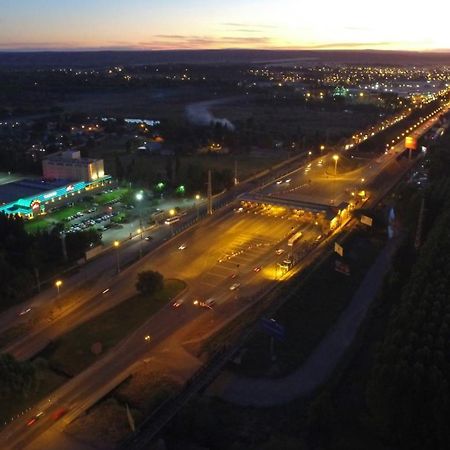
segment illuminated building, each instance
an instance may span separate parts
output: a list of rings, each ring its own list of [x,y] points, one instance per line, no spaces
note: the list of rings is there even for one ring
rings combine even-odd
[[[70,150],[67,151],[56,153],[49,156],[42,161],[43,169],[43,175],[45,179],[77,180],[88,181],[93,181],[101,179],[105,176],[104,171],[104,164],[102,159],[81,158],[79,151]]]

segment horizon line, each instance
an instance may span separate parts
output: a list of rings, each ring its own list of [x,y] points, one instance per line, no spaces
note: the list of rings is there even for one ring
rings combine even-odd
[[[0,48],[0,53],[48,53],[93,52],[194,52],[217,51],[243,51],[280,52],[284,51],[299,52],[303,51],[318,52],[331,52],[336,51],[359,52],[388,52],[393,53],[397,52],[410,53],[450,53],[450,48],[422,49],[402,49],[364,48],[352,48],[340,47],[332,48],[302,47],[295,48],[291,47],[263,48],[239,47],[221,48],[169,48],[165,49],[159,48],[144,48],[128,47],[124,48],[112,47],[85,47],[49,48],[30,48],[25,47],[21,48]]]

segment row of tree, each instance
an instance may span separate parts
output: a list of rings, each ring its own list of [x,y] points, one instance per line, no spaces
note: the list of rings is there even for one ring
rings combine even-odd
[[[39,280],[42,281],[58,272],[65,265],[83,257],[84,253],[90,246],[98,243],[102,236],[95,230],[84,231],[67,235],[65,239],[65,244],[67,255],[67,262],[65,260],[61,238],[61,227],[57,226],[49,231],[40,231],[34,234],[28,234],[25,229],[23,219],[19,217],[12,217],[1,213],[0,220],[0,310],[26,298],[32,294],[37,287]]]
[[[392,311],[386,332],[377,352],[367,389],[367,401],[376,428],[395,448],[412,450],[417,449],[446,449],[450,448],[450,364],[450,251],[450,184],[447,178],[450,168],[450,139],[446,139],[442,147],[431,150],[430,187],[426,194],[427,213],[425,223],[426,240],[416,257],[416,261],[403,287],[394,283],[393,287],[399,296]],[[401,263],[408,267],[410,259],[405,259]],[[407,271],[403,268],[397,272],[404,275]]]

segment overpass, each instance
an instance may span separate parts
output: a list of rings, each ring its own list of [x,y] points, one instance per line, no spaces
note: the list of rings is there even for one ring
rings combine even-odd
[[[344,202],[337,206],[323,204],[305,201],[303,200],[257,194],[246,194],[239,196],[239,200],[260,204],[275,205],[291,209],[308,211],[316,214],[320,213],[324,214],[327,219],[331,220],[338,214],[339,210],[344,209],[348,207],[348,203]]]

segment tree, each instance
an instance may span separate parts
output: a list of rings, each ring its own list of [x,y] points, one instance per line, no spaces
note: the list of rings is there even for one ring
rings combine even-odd
[[[6,398],[12,395],[18,395],[26,396],[36,388],[36,371],[33,365],[28,362],[18,362],[14,357],[9,354],[0,354],[0,398]]]
[[[162,275],[158,272],[149,270],[138,274],[138,279],[136,285],[136,289],[142,294],[147,295],[159,291],[163,288],[164,282],[163,284],[164,279]]]

